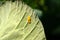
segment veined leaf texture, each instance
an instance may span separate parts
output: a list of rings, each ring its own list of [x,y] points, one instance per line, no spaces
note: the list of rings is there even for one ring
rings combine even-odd
[[[17,2],[19,1],[12,2],[10,1],[6,1],[3,5],[0,6],[0,40],[46,40],[45,33],[44,34],[44,29],[41,22],[38,17],[39,16],[34,16],[36,15],[33,9],[31,8],[23,2],[21,1]],[[28,23],[27,17],[30,16],[31,20],[31,23]]]

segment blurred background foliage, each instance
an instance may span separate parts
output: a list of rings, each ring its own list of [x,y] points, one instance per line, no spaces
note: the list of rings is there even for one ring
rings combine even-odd
[[[35,9],[41,10],[43,14],[41,18],[40,18],[43,24],[46,36],[47,40],[60,40],[60,0],[21,0],[23,1],[32,8]],[[0,0],[0,4],[4,4],[5,1],[8,1],[6,0]],[[14,2],[16,0],[10,0]]]

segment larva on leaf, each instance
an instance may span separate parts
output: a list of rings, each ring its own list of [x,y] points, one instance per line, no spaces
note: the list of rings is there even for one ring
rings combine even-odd
[[[27,19],[28,23],[31,23],[31,17],[29,15]]]

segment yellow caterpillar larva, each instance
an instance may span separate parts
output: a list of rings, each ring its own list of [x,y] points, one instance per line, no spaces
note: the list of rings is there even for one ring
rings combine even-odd
[[[31,23],[31,17],[29,15],[27,19],[28,23]]]

